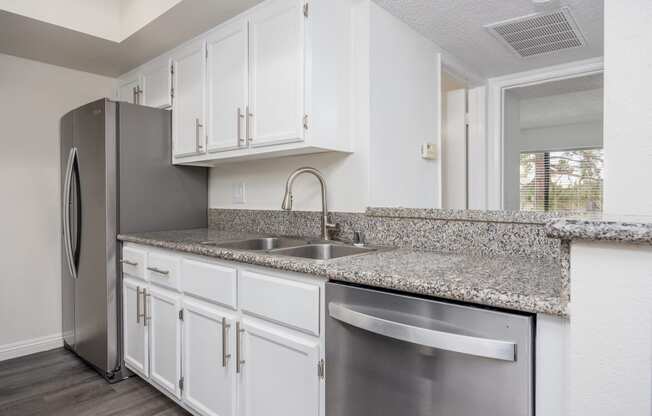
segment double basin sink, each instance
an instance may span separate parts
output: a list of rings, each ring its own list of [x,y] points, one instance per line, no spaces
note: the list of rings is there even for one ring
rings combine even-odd
[[[264,237],[237,241],[221,242],[203,242],[202,244],[228,249],[249,251],[264,252],[268,254],[272,254],[286,256],[323,261],[337,258],[355,256],[370,253],[376,251],[376,248],[366,247],[360,247],[337,242],[325,241],[313,241],[295,238],[275,237]]]

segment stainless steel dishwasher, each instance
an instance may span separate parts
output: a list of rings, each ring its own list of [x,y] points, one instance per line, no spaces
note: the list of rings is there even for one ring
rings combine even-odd
[[[326,416],[529,416],[534,414],[534,319],[530,315],[509,313],[329,282],[326,286]]]

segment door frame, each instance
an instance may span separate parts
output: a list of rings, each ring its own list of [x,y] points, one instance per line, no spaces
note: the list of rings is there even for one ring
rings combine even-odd
[[[604,72],[604,61],[602,57],[579,61],[496,77],[487,79],[487,175],[487,210],[502,210],[504,206],[504,165],[503,161],[504,141],[504,125],[503,121],[505,93],[508,89],[533,85],[596,74]]]

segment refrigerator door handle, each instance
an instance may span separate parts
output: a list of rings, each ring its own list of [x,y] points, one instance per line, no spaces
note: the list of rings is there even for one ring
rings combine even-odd
[[[399,322],[391,321],[383,318],[360,312],[342,304],[330,302],[328,306],[330,317],[350,325],[382,336],[423,346],[487,358],[506,361],[516,361],[516,346],[514,342],[477,337],[445,331],[419,327]]]
[[[70,274],[74,278],[76,278],[76,273],[73,267],[70,222],[70,206],[72,171],[76,152],[76,148],[72,147],[70,151],[68,159],[65,177],[63,193],[62,219],[63,229],[63,242],[66,260]]]
[[[75,176],[76,193],[75,191],[76,201],[76,244],[73,249],[72,240],[70,240],[71,257],[72,261],[72,266],[75,271],[74,277],[77,279],[78,275],[81,247],[82,219],[81,185],[81,181],[79,163],[79,155],[77,150],[75,147],[72,169]]]

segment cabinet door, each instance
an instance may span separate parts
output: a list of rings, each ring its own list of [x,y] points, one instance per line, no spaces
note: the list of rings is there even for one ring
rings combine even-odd
[[[159,108],[167,108],[172,105],[171,98],[171,65],[169,60],[164,60],[160,62],[152,65],[145,68],[142,74],[142,85],[143,92],[141,104],[152,107]]]
[[[203,42],[197,42],[190,45],[177,53],[172,59],[172,63],[174,71],[173,80],[174,93],[173,102],[173,149],[175,157],[191,156],[205,153],[204,97],[205,93],[205,50]]]
[[[236,407],[235,372],[235,366],[233,350],[234,346],[234,321],[214,308],[184,298],[183,305],[184,310],[183,331],[183,361],[184,385],[183,398],[184,402],[202,414],[208,416],[234,416]]]
[[[131,369],[143,377],[148,378],[148,342],[146,322],[144,318],[144,298],[146,283],[124,279],[123,284],[123,319],[124,329],[123,334],[124,340],[124,359]]]
[[[126,102],[134,104],[138,104],[141,90],[140,82],[139,78],[129,78],[131,79],[122,80],[118,87],[118,101]]]
[[[287,331],[278,329],[270,324],[254,323],[245,318],[243,325],[244,332],[240,334],[241,338],[241,357],[244,361],[241,368],[240,393],[241,415],[252,416],[282,415],[287,416],[319,416],[319,402],[320,380],[318,375],[319,345],[318,339],[310,340]]]
[[[227,25],[211,35],[207,40],[207,93],[208,131],[207,146],[209,151],[219,151],[236,149],[246,145],[245,130],[245,117],[248,85],[247,72],[247,23],[244,19]]]
[[[180,295],[163,289],[157,288],[152,285],[149,289],[147,298],[150,335],[150,375],[153,382],[176,397],[180,397],[180,390],[179,386],[181,358],[180,353],[180,341],[181,329],[179,315],[180,307]]]
[[[249,133],[253,146],[261,146],[303,140],[304,92],[304,28],[303,1],[295,0],[278,0],[254,12],[250,20],[250,108],[251,112]]]

